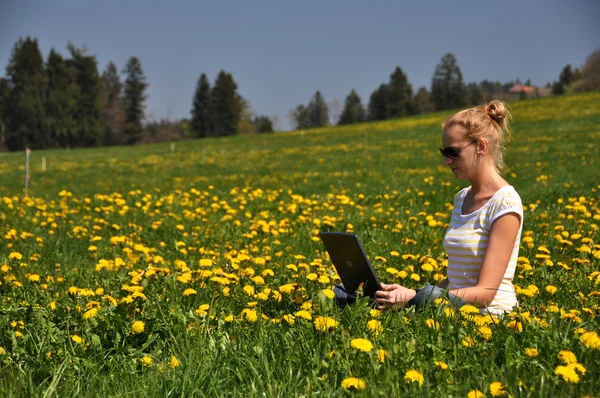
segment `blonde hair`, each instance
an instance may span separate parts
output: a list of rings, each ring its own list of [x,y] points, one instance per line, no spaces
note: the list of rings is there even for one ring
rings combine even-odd
[[[509,126],[510,113],[507,109],[504,102],[499,100],[493,100],[487,104],[460,111],[442,121],[442,129],[445,131],[453,126],[458,125],[464,128],[466,131],[465,137],[470,141],[477,141],[484,138],[487,141],[490,155],[493,157],[496,170],[500,173],[504,168],[503,153],[505,149],[505,141],[510,137]]]

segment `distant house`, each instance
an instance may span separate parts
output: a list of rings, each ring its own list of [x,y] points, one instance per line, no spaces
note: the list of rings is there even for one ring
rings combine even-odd
[[[551,88],[543,87],[539,87],[524,85],[520,83],[516,83],[509,89],[509,93],[523,95],[527,97],[545,97],[551,95]]]

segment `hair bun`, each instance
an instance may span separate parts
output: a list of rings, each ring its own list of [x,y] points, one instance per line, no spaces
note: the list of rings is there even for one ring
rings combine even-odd
[[[485,106],[485,111],[490,118],[495,122],[502,128],[505,129],[506,118],[508,112],[503,102],[499,100],[493,100]]]

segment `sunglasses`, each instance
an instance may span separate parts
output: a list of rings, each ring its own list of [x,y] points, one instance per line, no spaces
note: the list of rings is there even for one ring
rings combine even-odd
[[[439,148],[440,153],[443,157],[453,159],[457,159],[459,156],[461,151],[467,147],[475,143],[477,143],[477,141],[472,141],[472,142],[465,146],[461,148],[448,147],[444,148]]]

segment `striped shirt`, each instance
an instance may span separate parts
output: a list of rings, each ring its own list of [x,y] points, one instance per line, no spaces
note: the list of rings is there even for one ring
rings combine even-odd
[[[463,189],[456,195],[450,223],[444,239],[444,247],[448,256],[448,289],[456,289],[473,287],[477,284],[480,271],[488,244],[488,239],[492,224],[497,218],[508,213],[515,213],[519,215],[521,220],[518,233],[507,268],[502,279],[500,286],[493,300],[484,311],[499,315],[505,312],[510,312],[517,303],[516,294],[512,282],[517,264],[523,221],[523,209],[521,200],[518,194],[512,186],[504,186],[497,191],[483,207],[469,214],[462,215],[462,210],[464,199],[470,187]]]

